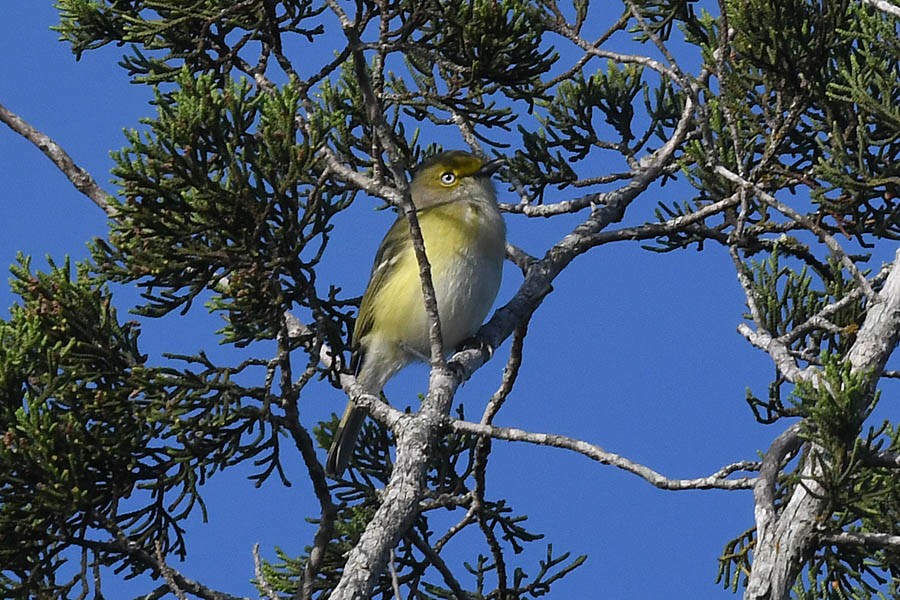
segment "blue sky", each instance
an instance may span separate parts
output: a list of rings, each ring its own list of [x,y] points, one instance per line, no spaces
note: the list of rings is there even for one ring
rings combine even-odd
[[[531,323],[520,380],[496,424],[578,437],[624,455],[672,477],[704,476],[733,461],[754,459],[785,426],[766,427],[755,423],[743,399],[748,386],[761,395],[773,370],[767,357],[749,346],[735,330],[744,309],[743,297],[726,253],[718,248],[658,255],[625,243],[605,246],[579,259],[561,276]],[[714,583],[718,557],[725,543],[752,525],[752,493],[715,491],[663,492],[635,477],[562,450],[496,442],[488,482],[488,495],[506,497],[556,549],[589,554],[588,563],[554,587],[551,598],[689,598],[702,600],[734,596]],[[49,28],[57,20],[51,2],[6,3],[0,9],[0,102],[55,139],[109,191],[110,151],[124,146],[123,128],[137,127],[139,118],[152,115],[148,89],[130,84],[117,64],[123,49],[109,48],[87,54],[79,64]],[[263,555],[273,559],[275,545],[297,554],[312,536],[303,519],[318,512],[300,467],[295,465],[291,489],[272,481],[256,490],[243,472],[214,477],[206,493],[210,522],[191,521],[189,528],[190,558],[174,565],[192,578],[231,593],[253,595],[251,546],[259,541]],[[0,221],[6,224],[0,240],[0,264],[10,265],[19,251],[35,256],[35,266],[44,266],[43,256],[85,258],[87,240],[105,233],[105,215],[75,189],[35,147],[0,126]],[[333,280],[353,294],[362,293],[376,244],[393,217],[373,210],[378,203],[362,200],[339,223],[336,240],[344,250],[334,264]],[[203,348],[228,356],[211,335],[221,322],[196,310],[187,318],[143,322],[143,351],[156,358],[164,351],[191,353]],[[511,241],[538,255],[565,231],[558,225],[507,216]],[[480,413],[484,400],[496,387],[506,347],[458,394],[471,416]],[[323,384],[305,395],[302,408],[307,424],[343,408],[344,398]],[[390,398],[408,397],[425,390],[426,370],[420,367],[406,369],[386,390]],[[103,587],[108,598],[132,597],[151,588],[145,584],[119,583],[112,576]],[[510,298],[521,279],[515,268],[508,265],[498,303]],[[118,302],[123,320],[135,294],[120,289]],[[665,188],[642,199],[644,213],[672,189]],[[5,286],[0,286],[0,315],[13,300]],[[501,185],[500,199],[513,200]],[[543,554],[538,543],[532,556]]]

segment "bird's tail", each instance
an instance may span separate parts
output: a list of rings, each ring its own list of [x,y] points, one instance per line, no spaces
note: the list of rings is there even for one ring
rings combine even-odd
[[[353,454],[357,438],[361,429],[366,416],[365,412],[355,406],[352,401],[348,403],[328,452],[325,468],[326,475],[333,478],[339,478],[348,465]]]
[[[358,436],[366,417],[366,412],[349,401],[334,437],[326,459],[326,475],[333,478],[339,478],[351,460]],[[379,396],[387,381],[404,364],[391,354],[382,352],[367,353],[363,355],[360,351],[354,358],[357,366],[357,382],[366,393]]]

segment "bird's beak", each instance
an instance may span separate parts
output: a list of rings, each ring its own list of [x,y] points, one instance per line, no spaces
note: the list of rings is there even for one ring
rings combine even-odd
[[[487,162],[480,168],[476,174],[480,176],[490,176],[494,174],[499,168],[505,164],[505,158],[498,158]]]

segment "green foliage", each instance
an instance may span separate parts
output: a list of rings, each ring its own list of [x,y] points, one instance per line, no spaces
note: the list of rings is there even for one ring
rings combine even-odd
[[[94,529],[117,521],[120,502],[156,474],[151,473],[165,455],[155,442],[162,431],[151,404],[164,390],[144,366],[145,358],[139,354],[137,343],[138,330],[134,323],[119,325],[107,291],[93,284],[83,267],[73,281],[68,263],[45,274],[33,274],[24,258],[14,270],[13,290],[21,297],[21,304],[12,307],[10,320],[0,323],[0,402],[0,428],[4,432],[0,452],[2,480],[0,487],[0,539],[17,541],[0,547],[4,591],[12,596],[41,590],[62,592],[75,583],[57,581],[55,571],[64,560],[63,551],[77,540],[89,540]],[[168,518],[163,506],[128,516],[138,549],[158,537],[168,548],[184,551],[179,529]],[[96,555],[101,564],[115,562],[124,554],[98,544]]]
[[[278,467],[278,433],[267,424],[260,389],[243,388],[231,380],[253,364],[218,369],[202,356],[190,360],[203,366],[195,372],[150,367],[138,348],[138,329],[136,323],[119,323],[108,292],[93,279],[84,265],[73,279],[68,264],[45,273],[32,273],[25,258],[14,270],[13,290],[22,300],[12,307],[10,321],[0,322],[0,475],[0,584],[6,596],[55,594],[61,597],[90,574],[83,572],[70,580],[59,581],[57,572],[71,557],[70,548],[83,550],[88,564],[111,565],[133,577],[149,568],[140,556],[155,556],[157,543],[161,552],[184,556],[188,548],[180,522],[202,505],[199,486],[217,471],[252,458],[262,467],[260,482]]]
[[[900,150],[900,94],[897,83],[900,78],[900,40],[894,23],[869,11],[857,9],[853,16],[840,32],[841,40],[851,50],[840,71],[827,82],[826,94],[831,102],[853,110],[831,128],[830,141],[836,151],[820,156],[815,170],[828,184],[829,195],[822,194],[819,199],[824,209],[840,217],[843,228],[857,235],[870,231],[876,236],[897,239],[900,234],[900,219],[895,204],[900,192],[900,167],[896,158]]]
[[[765,132],[777,111],[791,111],[791,128],[768,132],[778,144],[767,154],[784,157],[784,169],[776,169],[787,175],[806,169],[813,198],[822,205],[822,214],[831,216],[834,230],[865,236],[896,238],[897,212],[892,199],[897,193],[898,124],[897,109],[900,52],[894,23],[884,13],[854,2],[830,0],[809,3],[799,0],[787,3],[733,2],[731,18],[736,30],[735,47],[739,53],[733,83],[748,91],[750,108],[760,106],[760,133]],[[777,34],[768,25],[775,22],[781,24]],[[753,122],[744,112],[741,122]],[[748,88],[748,78],[756,87]]]
[[[620,144],[627,144],[634,139],[632,124],[635,112],[632,104],[639,93],[646,88],[642,81],[643,69],[635,64],[620,67],[610,60],[606,72],[599,72],[586,79],[582,76],[561,83],[559,87],[559,102],[547,105],[549,113],[548,124],[550,128],[569,133],[559,142],[576,160],[584,158],[590,151],[591,141],[599,138],[594,122],[594,111],[600,112],[604,117],[605,122],[613,128]]]
[[[514,98],[528,98],[541,82],[540,76],[547,72],[559,57],[551,48],[544,48],[541,41],[544,34],[542,10],[530,2],[521,0],[476,0],[472,2],[457,0],[431,0],[415,7],[411,12],[422,20],[416,23],[416,48],[409,56],[410,64],[421,75],[434,81],[435,66],[441,78],[451,91],[470,87],[488,93],[494,90],[500,90]]]
[[[571,165],[602,153],[612,152],[633,161],[655,136],[663,140],[675,125],[683,107],[683,99],[669,80],[664,78],[655,86],[645,80],[645,68],[632,64],[620,65],[610,60],[603,70],[597,70],[587,77],[580,70],[559,83],[555,97],[535,100],[535,104],[547,115],[537,117],[542,127],[536,131],[529,131],[519,125],[523,148],[517,151],[510,163],[515,172],[527,182],[534,198],[542,199],[548,186],[563,188],[572,185],[583,187],[598,182],[591,179],[581,180]]]
[[[314,151],[319,139],[299,133],[296,118],[299,96],[291,83],[272,94],[253,94],[247,81],[232,82],[223,89],[209,76],[194,77],[185,70],[175,79],[179,87],[170,94],[157,93],[158,119],[145,121],[149,133],[128,132],[130,147],[115,155],[118,166],[114,169],[126,200],[119,204],[108,242],[97,242],[94,257],[102,274],[115,282],[139,282],[147,302],[140,310],[145,315],[160,316],[181,307],[185,312],[199,293],[214,289],[210,307],[227,313],[230,321],[224,332],[226,341],[246,344],[252,339],[275,338],[283,311],[294,305],[320,308],[313,285],[315,268],[327,243],[331,218],[346,206],[352,196],[339,187],[323,188]]]
[[[296,34],[311,42],[325,30],[321,24],[313,23],[306,27],[306,22],[318,16],[324,9],[307,0],[283,0],[276,4],[265,2],[234,2],[230,0],[202,0],[188,3],[180,0],[131,0],[127,1],[85,0],[58,0],[56,5],[60,13],[60,24],[55,27],[63,41],[67,41],[78,59],[84,52],[112,44],[134,44],[134,55],[124,59],[122,65],[137,82],[152,84],[175,79],[183,65],[192,73],[218,73],[224,76],[238,57],[236,52],[252,41],[264,40],[281,48],[282,36]]]
[[[824,354],[822,358],[823,370],[815,382],[802,382],[796,386],[793,395],[799,414],[805,417],[804,424],[808,429],[804,435],[815,439],[829,454],[831,466],[840,472],[849,457],[842,455],[852,449],[854,441],[861,431],[861,425],[867,413],[860,413],[860,407],[874,406],[874,401],[870,402],[868,398],[871,393],[871,375],[854,373],[849,363],[839,361],[832,355]],[[837,482],[827,487],[838,490],[844,487]]]
[[[835,58],[844,51],[838,31],[850,18],[850,2],[845,0],[792,0],[785,2],[773,3],[760,0],[751,0],[746,2],[735,1],[727,3],[730,21],[735,33],[733,49],[750,67],[758,70],[762,84],[773,90],[783,91],[800,96],[822,97],[829,77],[833,72]],[[781,23],[781,28],[777,31],[770,26],[774,23]]]
[[[72,537],[87,537],[90,530],[116,510],[117,505],[147,476],[142,471],[155,461],[157,451],[151,446],[160,429],[153,421],[147,397],[159,393],[143,367],[145,358],[138,353],[136,324],[119,324],[108,293],[91,282],[83,268],[73,281],[68,263],[45,274],[33,274],[25,258],[14,268],[13,291],[21,297],[21,304],[12,307],[10,321],[0,322],[0,429],[3,433],[0,454],[0,540],[16,540],[16,544],[0,544],[0,582],[7,598],[40,589],[65,590],[67,583],[56,580],[55,570],[63,558],[60,554]],[[169,544],[180,545],[177,528]],[[145,394],[135,395],[136,389],[146,389]]]
[[[155,318],[176,311],[187,312],[198,298],[227,317],[222,341],[244,347],[270,338],[279,340],[278,361],[250,360],[235,367],[217,367],[205,354],[171,357],[189,364],[185,371],[153,370],[165,384],[165,414],[155,439],[185,442],[162,447],[183,466],[174,479],[190,480],[189,503],[199,499],[197,485],[214,472],[251,457],[259,467],[258,481],[281,469],[278,432],[288,422],[297,436],[296,397],[315,372],[315,360],[296,383],[290,376],[290,353],[302,340],[285,340],[283,313],[300,309],[317,327],[311,335],[340,350],[349,324],[335,289],[322,299],[316,291],[317,266],[327,250],[333,216],[349,205],[356,191],[334,176],[321,158],[326,147],[355,169],[385,173],[389,162],[377,149],[383,143],[360,85],[361,68],[381,99],[390,136],[406,167],[420,160],[422,150],[406,132],[408,115],[444,126],[461,117],[478,127],[508,128],[514,117],[502,100],[533,104],[558,55],[544,42],[546,7],[528,2],[395,2],[378,5],[381,18],[402,25],[363,66],[344,50],[319,70],[288,61],[286,43],[293,38],[311,41],[324,30],[311,3],[162,2],[61,2],[60,32],[76,54],[111,43],[134,45],[121,64],[136,82],[154,85],[158,115],[127,135],[129,146],[114,156],[123,200],[116,204],[109,239],[94,242],[95,274],[114,282],[135,283],[145,291],[138,313]],[[383,486],[391,472],[390,438],[383,429],[367,426],[353,478],[332,490],[340,507],[323,517],[332,531],[313,587],[329,591],[340,573],[345,557],[381,500],[373,490]],[[502,572],[503,586],[521,586],[520,594],[538,595],[581,562],[551,553],[538,562],[538,577],[529,579],[522,571],[506,574],[500,543],[518,552],[541,536],[530,533],[505,501],[485,501],[480,520],[492,543],[490,564],[482,561],[481,577]],[[431,495],[459,497],[472,483],[474,438],[447,438],[428,471]],[[435,574],[432,557],[421,549],[435,542],[425,514],[396,551],[401,571]],[[279,551],[280,564],[263,566],[266,583],[288,594],[296,587],[308,557],[293,559]],[[270,56],[287,81],[254,87]],[[451,592],[442,578],[421,582],[429,597],[447,597]],[[617,71],[597,84],[611,89],[629,85],[639,71],[619,78]],[[253,69],[249,48],[258,41],[269,48]],[[376,18],[375,5],[361,5],[360,28]],[[601,109],[613,116],[619,109],[594,95]],[[407,67],[402,75],[384,70],[386,64]],[[327,428],[317,431],[320,441],[329,439]],[[244,388],[238,381],[255,380],[257,385]]]
[[[378,145],[352,61],[347,61],[340,64],[337,77],[322,82],[316,93],[316,101],[309,109],[309,121],[319,131],[323,132],[341,155],[351,157],[358,166],[368,169],[375,167],[384,168],[384,162],[381,156],[369,156],[372,148]],[[404,124],[400,117],[399,107],[406,105],[405,101],[391,107],[391,139],[397,146],[407,165],[413,165],[417,162],[415,140],[408,142]],[[390,85],[401,95],[407,90],[400,81],[392,81]]]
[[[900,152],[897,105],[900,98],[900,51],[895,24],[887,14],[861,3],[847,0],[793,0],[789,2],[739,1],[725,3],[729,30],[724,33],[708,15],[683,24],[686,34],[698,44],[713,75],[710,84],[711,97],[704,109],[709,119],[703,136],[687,144],[681,166],[698,192],[692,203],[666,201],[656,216],[662,220],[677,214],[689,214],[712,201],[720,200],[736,192],[734,184],[725,180],[708,167],[722,164],[736,173],[744,173],[768,191],[782,190],[807,193],[819,209],[811,215],[826,233],[852,236],[864,246],[879,238],[897,239],[898,156]],[[751,253],[770,249],[773,239],[785,235],[784,222],[754,194],[746,194],[741,214],[744,237],[731,240]],[[721,224],[659,238],[658,249],[673,250],[712,239],[725,243],[738,220],[733,217]],[[726,34],[727,48],[719,48]]]
[[[835,327],[827,329],[812,326],[811,318],[820,313],[825,306],[842,300],[857,287],[852,280],[845,279],[839,263],[832,261],[820,266],[817,279],[821,279],[822,289],[814,289],[814,278],[807,266],[803,265],[796,271],[781,257],[782,245],[778,245],[764,262],[753,262],[753,295],[766,330],[777,336],[790,335],[795,344],[791,347],[817,356],[820,350],[829,353],[842,354],[849,350],[864,315],[862,301],[851,302],[845,307],[834,311],[828,322]]]

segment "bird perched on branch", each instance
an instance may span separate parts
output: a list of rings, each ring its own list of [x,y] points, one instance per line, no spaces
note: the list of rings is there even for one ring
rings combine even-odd
[[[505,225],[496,203],[496,195],[491,177],[502,164],[502,159],[488,161],[464,151],[448,151],[430,158],[416,168],[410,189],[431,271],[445,353],[451,351],[476,332],[491,309],[499,288],[505,251]],[[420,271],[407,218],[401,214],[386,234],[378,249],[368,285],[362,300],[354,331],[354,363],[357,367],[357,381],[367,393],[378,395],[390,378],[406,365],[415,361],[428,361],[430,356],[429,318],[426,313]],[[357,437],[366,415],[350,401],[347,406],[329,451],[326,464],[326,474],[338,478],[350,462]]]

